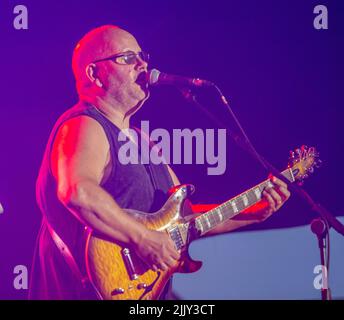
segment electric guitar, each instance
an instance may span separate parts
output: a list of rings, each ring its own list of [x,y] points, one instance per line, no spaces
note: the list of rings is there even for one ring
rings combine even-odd
[[[153,271],[142,261],[128,245],[109,241],[95,234],[90,230],[87,235],[85,255],[87,274],[92,284],[101,299],[114,300],[125,300],[158,299],[171,276],[176,272],[185,273],[195,272],[201,268],[202,262],[192,260],[188,253],[188,247],[192,240],[196,239],[223,222],[232,218],[244,210],[260,201],[263,189],[272,183],[267,179],[261,183],[207,212],[200,215],[194,215],[184,216],[184,203],[186,199],[194,190],[193,185],[181,185],[175,189],[161,209],[154,213],[144,214],[134,210],[128,210],[126,212],[145,225],[147,228],[167,233],[173,241],[177,249],[182,254],[176,265],[166,271]],[[281,174],[291,182],[301,182],[313,171],[315,166],[319,166],[320,162],[315,148],[303,146],[291,153],[289,165]]]

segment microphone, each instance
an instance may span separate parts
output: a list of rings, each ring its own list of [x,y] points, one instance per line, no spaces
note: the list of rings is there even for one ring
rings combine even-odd
[[[190,78],[174,75],[167,74],[161,72],[156,69],[152,69],[147,72],[146,77],[146,81],[150,86],[163,85],[172,85],[186,87],[210,87],[214,85],[211,81],[204,80],[197,78]]]

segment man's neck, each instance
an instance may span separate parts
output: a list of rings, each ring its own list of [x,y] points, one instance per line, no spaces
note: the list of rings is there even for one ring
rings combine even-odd
[[[97,110],[97,111],[101,113],[120,129],[124,129],[129,128],[130,122],[130,116],[127,115],[127,110],[124,109],[118,102],[113,99],[109,97],[105,97],[89,95],[80,95],[80,99],[89,103],[93,105]]]

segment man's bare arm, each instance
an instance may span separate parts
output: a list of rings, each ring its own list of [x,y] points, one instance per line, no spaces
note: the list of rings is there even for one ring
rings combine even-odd
[[[104,177],[106,167],[109,162],[109,145],[104,131],[98,122],[88,116],[81,116],[69,120],[61,127],[57,134],[53,147],[51,159],[52,172],[56,179],[58,188],[57,192],[59,200],[81,221],[95,230],[115,240],[136,246],[137,250],[151,266],[164,267],[171,264],[173,259],[178,258],[171,240],[163,233],[150,230],[124,212],[110,195],[100,185]]]

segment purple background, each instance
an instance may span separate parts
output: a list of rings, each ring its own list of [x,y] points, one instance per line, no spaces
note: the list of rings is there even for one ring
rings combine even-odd
[[[72,50],[81,36],[94,27],[106,24],[117,24],[135,35],[143,49],[151,53],[152,61],[151,65],[165,72],[208,79],[218,84],[227,97],[257,149],[281,170],[287,165],[288,151],[303,144],[315,146],[320,152],[324,165],[305,183],[305,189],[337,216],[344,213],[341,195],[343,176],[343,143],[340,128],[342,121],[344,10],[343,1],[171,1],[50,1],[0,1],[1,72],[0,179],[0,202],[5,206],[5,213],[0,216],[0,298],[26,298],[26,292],[13,289],[13,267],[22,263],[30,268],[34,244],[40,221],[40,214],[35,203],[34,185],[44,148],[53,124],[58,116],[77,101],[71,66]],[[268,174],[232,143],[228,141],[226,174],[219,176],[207,176],[207,165],[178,165],[173,167],[182,182],[195,184],[196,192],[192,199],[195,203],[220,203],[257,183]],[[214,124],[193,106],[184,101],[176,88],[152,89],[151,98],[135,118],[135,122],[149,119],[151,128],[215,128]],[[260,229],[282,228],[309,224],[314,215],[297,197],[293,197],[277,215],[256,228]],[[29,12],[29,30],[14,30],[13,25],[13,8],[20,3],[26,5]],[[313,26],[313,9],[318,4],[326,4],[329,11],[329,30],[315,30]],[[223,119],[230,118],[210,92],[204,99],[211,112]],[[245,233],[244,239],[250,237],[250,233]]]

